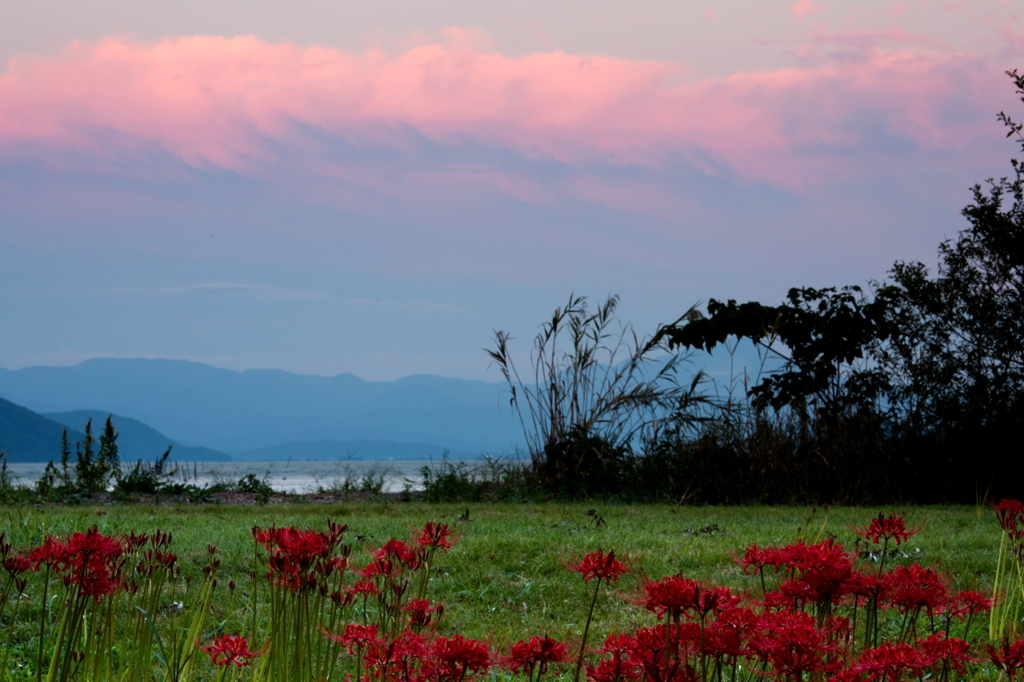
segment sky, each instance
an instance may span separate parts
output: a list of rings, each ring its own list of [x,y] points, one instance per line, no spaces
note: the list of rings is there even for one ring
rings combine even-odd
[[[511,333],[514,354],[524,366],[538,326],[574,293],[596,303],[620,295],[619,317],[643,337],[712,298],[779,302],[790,287],[860,285],[882,279],[895,261],[936,262],[936,247],[962,230],[973,184],[1008,174],[1016,147],[995,114],[1024,115],[1006,70],[1024,66],[1024,5],[1018,0],[829,2],[756,0],[717,2],[575,0],[502,3],[456,0],[341,3],[334,0],[178,0],[172,4],[129,0],[5,0],[0,18],[0,368],[74,364],[93,357],[183,358],[236,370],[270,368],[326,376],[348,371],[371,381],[420,373],[499,381],[485,353],[496,329]]]

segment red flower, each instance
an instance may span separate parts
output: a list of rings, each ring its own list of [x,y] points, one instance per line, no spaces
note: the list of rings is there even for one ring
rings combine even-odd
[[[906,566],[898,566],[880,580],[880,590],[883,601],[899,608],[902,613],[913,608],[924,608],[931,616],[946,606],[948,599],[946,587],[941,577],[936,573],[917,564]]]
[[[490,652],[486,644],[477,640],[467,639],[458,634],[450,638],[440,637],[431,645],[428,656],[423,665],[422,678],[436,682],[461,682],[474,675],[486,673],[491,665]]]
[[[241,667],[248,665],[250,659],[260,656],[264,651],[251,652],[247,649],[248,644],[244,636],[232,635],[217,635],[211,645],[198,647],[204,652],[210,654],[212,664],[219,666],[225,666],[231,663]]]
[[[364,648],[371,644],[379,643],[377,625],[371,625],[365,626],[357,624],[348,624],[342,634],[336,634],[322,629],[323,634],[327,637],[342,644],[350,655],[355,653],[355,650]]]
[[[59,561],[66,556],[67,551],[65,547],[53,537],[48,535],[44,540],[43,545],[32,549],[29,553],[28,557],[32,563],[32,570],[37,573],[43,564],[53,567]]]
[[[670,621],[676,622],[684,612],[689,612],[701,619],[712,610],[721,611],[736,605],[740,599],[732,596],[730,590],[724,587],[708,588],[701,585],[696,580],[686,579],[679,574],[657,581],[647,581],[643,587],[645,595],[637,602],[660,618],[667,613]]]
[[[376,585],[370,580],[357,580],[349,589],[349,593],[356,595],[362,595],[364,598],[376,595],[379,591]]]
[[[529,678],[533,677],[534,668],[538,669],[538,676],[544,674],[551,663],[564,663],[568,658],[568,653],[564,644],[546,636],[544,637],[533,637],[528,641],[521,640],[511,647],[510,654],[503,662],[511,671],[517,673],[525,669]]]
[[[48,535],[42,546],[34,548],[27,557],[34,571],[38,571],[42,564],[47,564],[63,575],[65,585],[76,585],[81,595],[92,596],[98,604],[103,597],[112,594],[120,584],[120,572],[124,562],[119,560],[123,552],[121,544],[116,538],[103,536],[95,526],[82,533],[75,533],[63,543]]]
[[[946,637],[944,633],[940,632],[918,641],[918,647],[929,666],[941,665],[952,669],[962,675],[966,672],[965,664],[977,661],[969,655],[970,644],[962,639]]]
[[[801,611],[762,614],[756,633],[751,639],[750,646],[752,653],[762,660],[770,663],[777,672],[784,676],[800,680],[803,673],[817,671],[829,673],[838,671],[840,667],[837,657],[837,648],[827,643],[823,632],[816,627],[814,619],[811,615]]]
[[[390,560],[395,561],[405,567],[414,569],[418,567],[420,563],[416,552],[410,548],[407,544],[399,540],[391,539],[376,551],[374,558],[378,560]]]
[[[1020,640],[1011,643],[1005,637],[1002,641],[1001,647],[997,649],[991,645],[987,646],[989,657],[995,666],[1006,673],[1010,682],[1013,682],[1015,673],[1024,667],[1024,640]]]
[[[734,560],[743,567],[744,574],[756,574],[762,571],[764,567],[768,566],[777,567],[783,563],[781,555],[778,549],[772,548],[760,548],[756,543],[751,545],[747,548],[743,557]]]
[[[434,663],[442,674],[437,679],[443,679],[461,681],[471,674],[485,673],[491,665],[490,652],[486,644],[477,640],[466,639],[458,634],[450,638],[440,637],[433,644],[430,652]]]
[[[603,549],[596,552],[588,554],[577,565],[569,567],[570,571],[581,573],[583,578],[586,583],[595,578],[608,584],[616,584],[620,577],[629,570],[622,562],[615,559],[614,550],[604,554]]]
[[[272,527],[265,530],[257,526],[253,528],[253,536],[257,543],[262,544],[270,554],[268,561],[270,569],[268,577],[274,584],[296,591],[318,588],[317,575],[329,575],[335,566],[331,556],[345,527],[331,524],[331,531],[327,533],[316,531],[311,529],[301,530],[295,527],[278,528]]]
[[[2,564],[4,569],[9,573],[12,578],[15,578],[28,570],[32,567],[32,562],[27,556],[14,555],[4,558]]]
[[[948,601],[947,607],[954,617],[963,618],[973,615],[980,612],[991,610],[993,603],[993,599],[975,591],[962,591],[952,595]]]
[[[416,543],[422,548],[441,549],[446,552],[454,543],[454,537],[446,524],[440,524],[432,522],[428,522],[420,531]]]
[[[872,519],[867,529],[860,530],[852,529],[857,533],[877,544],[882,541],[894,540],[897,546],[919,532],[921,525],[910,529],[906,528],[905,521],[905,513],[898,514],[894,512],[887,515],[879,514],[876,518]]]
[[[444,611],[443,603],[432,607],[427,599],[412,599],[402,609],[410,614],[410,627],[418,630],[430,624],[432,614],[437,613],[439,618]]]
[[[1015,499],[1004,499],[997,503],[993,503],[992,506],[1001,527],[1004,531],[1010,532],[1016,529],[1019,521],[1024,515],[1024,503]]]
[[[692,666],[685,665],[685,659],[699,649],[701,636],[700,626],[694,623],[688,623],[682,626],[664,624],[649,628],[637,629],[635,638],[621,638],[619,644],[625,647],[632,662],[642,668],[648,680],[652,682],[691,682],[694,678]]]
[[[734,659],[747,654],[747,641],[758,622],[758,615],[752,610],[745,607],[728,608],[721,612],[716,620],[707,625],[705,632],[704,653],[713,656],[726,656]]]
[[[378,577],[385,577],[401,573],[402,567],[400,563],[394,561],[389,558],[376,558],[359,572],[360,577],[372,579]],[[362,583],[367,581],[358,581]]]
[[[874,649],[870,649],[863,652],[860,658],[852,667],[851,671],[866,675],[869,681],[880,680],[891,682],[897,682],[906,671],[912,674],[921,673],[929,664],[927,657],[909,644],[887,644]]]
[[[627,635],[609,635],[600,651],[612,654],[612,658],[601,661],[597,667],[587,666],[587,677],[590,682],[630,682],[639,678],[642,672],[640,665],[632,658],[631,651],[635,644],[635,639]]]
[[[603,660],[596,666],[586,665],[588,682],[629,682],[639,679],[642,670],[626,656],[618,655],[610,659]]]

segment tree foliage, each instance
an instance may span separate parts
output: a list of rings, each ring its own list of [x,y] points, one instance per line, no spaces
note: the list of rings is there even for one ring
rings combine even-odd
[[[1013,175],[972,187],[972,201],[962,212],[969,225],[955,238],[939,244],[937,274],[920,262],[895,262],[886,281],[873,282],[869,296],[858,287],[791,289],[782,305],[709,301],[708,317],[666,327],[661,332],[670,346],[711,351],[728,339],[748,339],[782,360],[782,367],[759,378],[748,393],[755,414],[746,435],[779,439],[788,449],[767,460],[743,443],[763,471],[791,458],[792,472],[822,470],[814,485],[828,502],[827,481],[873,480],[869,486],[852,486],[849,490],[888,487],[882,497],[937,501],[945,499],[970,500],[985,495],[1019,496],[1024,478],[1024,455],[1004,450],[1024,426],[1024,162],[1012,160]],[[732,414],[701,436],[721,443],[722,434],[734,434]],[[1024,126],[1002,112],[999,117],[1024,150]],[[1024,103],[1024,75],[1008,71]],[[689,443],[692,453],[700,442]]]

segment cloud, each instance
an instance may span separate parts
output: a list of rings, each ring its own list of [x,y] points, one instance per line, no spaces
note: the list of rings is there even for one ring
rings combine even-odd
[[[61,54],[18,57],[0,75],[0,164],[22,161],[105,174],[158,174],[168,156],[188,166],[253,176],[275,176],[345,203],[362,201],[367,194],[435,193],[439,184],[454,188],[477,187],[528,202],[548,202],[553,188],[520,168],[546,165],[590,174],[594,169],[660,169],[683,164],[704,173],[801,192],[869,172],[900,154],[936,151],[970,153],[978,138],[992,135],[992,114],[1007,86],[1002,70],[978,58],[919,41],[894,29],[882,35],[820,35],[814,40],[852,46],[839,59],[816,59],[812,66],[688,81],[684,65],[551,51],[512,58],[492,51],[485,36],[471,30],[449,29],[444,43],[419,44],[393,56],[376,48],[358,52],[267,42],[254,37],[188,36],[147,43],[118,38],[68,45]],[[897,47],[879,46],[881,37],[897,41]],[[580,178],[568,178],[565,187],[580,187]]]
[[[804,17],[825,9],[825,5],[814,4],[811,0],[799,0],[788,7],[798,20],[802,20]]]
[[[126,295],[155,296],[167,296],[185,294],[217,294],[238,295],[266,299],[288,301],[303,301],[328,299],[332,297],[322,292],[296,290],[272,286],[229,282],[212,282],[169,286],[137,286],[109,288],[106,293]]]
[[[210,282],[167,286],[134,286],[109,288],[104,291],[108,294],[138,296],[155,296],[159,297],[194,294],[221,295],[231,295],[279,301],[327,301],[332,300],[343,305],[364,308],[383,308],[401,310],[409,312],[460,313],[468,312],[468,308],[448,303],[428,300],[395,300],[352,297],[340,297],[323,292],[293,289],[274,286],[232,282]]]

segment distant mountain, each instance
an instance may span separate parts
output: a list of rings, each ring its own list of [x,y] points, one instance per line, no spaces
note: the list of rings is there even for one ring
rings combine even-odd
[[[61,424],[4,399],[0,399],[0,450],[5,451],[10,462],[37,462],[60,461],[61,455],[60,444],[65,427]],[[84,433],[68,428],[67,435],[72,448],[72,457],[74,452],[73,443],[84,439]]]
[[[117,444],[121,461],[126,464],[134,462],[140,459],[148,461],[157,459],[167,450],[168,446],[173,446],[171,459],[179,462],[190,461],[228,461],[232,458],[225,453],[204,447],[188,447],[176,442],[149,426],[139,421],[118,415],[96,410],[78,410],[69,412],[45,413],[40,415],[70,428],[83,429],[88,419],[92,420],[94,434],[99,435],[108,416],[112,416],[112,423],[118,434]]]
[[[276,370],[254,370],[237,372],[186,361],[135,359],[95,359],[70,367],[34,367],[15,371],[0,369],[0,394],[38,412],[63,412],[85,409],[101,409],[142,422],[182,444],[201,445],[232,454],[292,443],[379,441],[426,444],[439,449],[496,455],[513,452],[523,440],[518,421],[509,408],[505,384],[416,375],[389,382],[368,382],[348,373],[330,377],[298,375]]]
[[[440,460],[446,449],[440,446],[422,443],[407,443],[388,441],[357,440],[345,441],[322,440],[317,442],[295,442],[283,443],[272,447],[251,450],[233,455],[233,461],[320,460],[383,460],[387,459],[404,460],[424,460],[431,459]],[[480,454],[456,450],[448,450],[447,457],[453,460],[464,460],[477,458]]]

